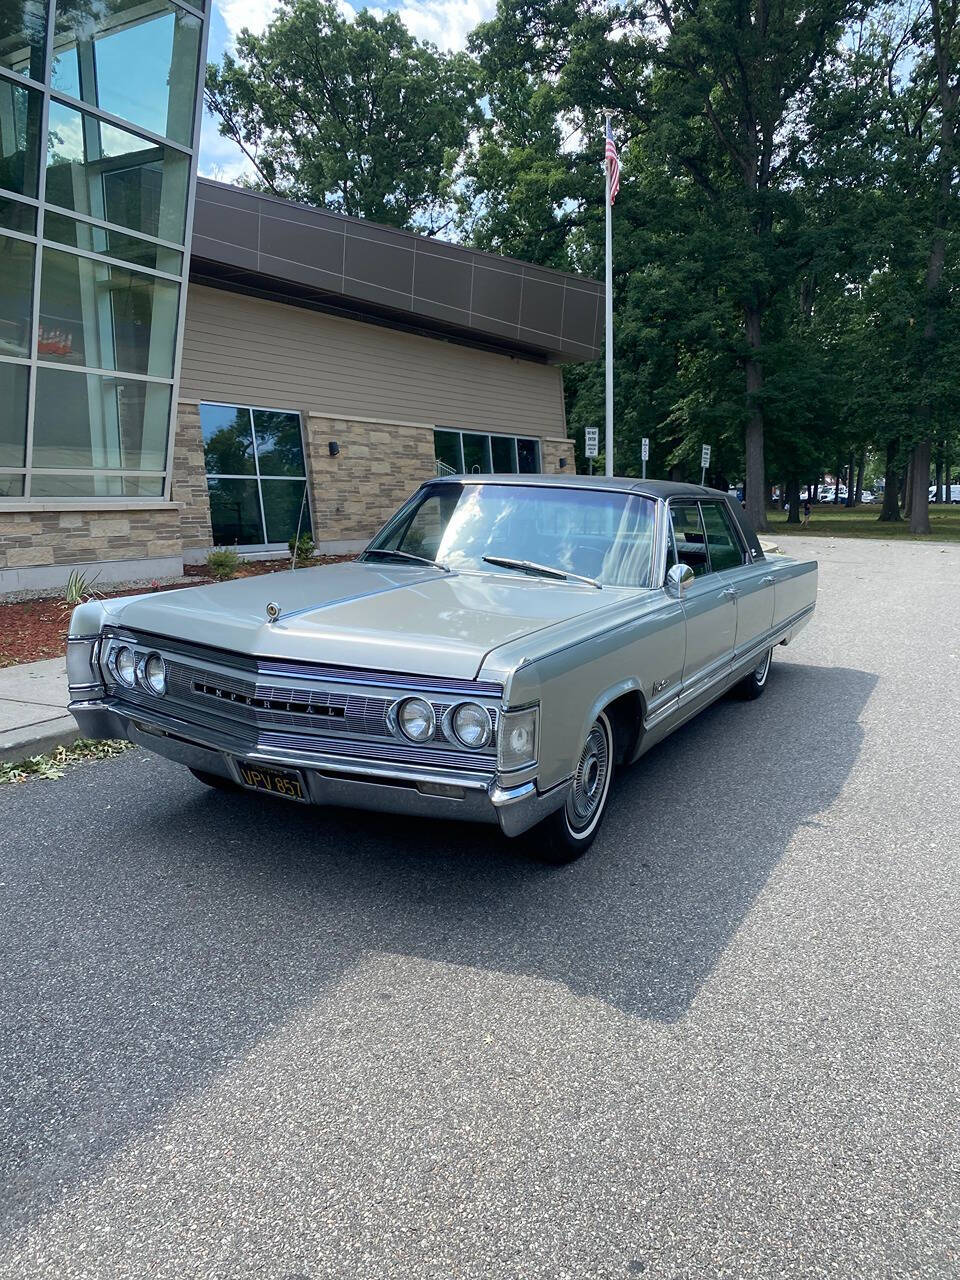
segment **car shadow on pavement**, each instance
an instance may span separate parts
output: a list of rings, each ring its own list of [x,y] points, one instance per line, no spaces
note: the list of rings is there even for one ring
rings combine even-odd
[[[343,976],[365,953],[384,952],[548,980],[640,1019],[680,1019],[713,970],[791,841],[834,803],[854,765],[864,736],[858,719],[877,680],[863,671],[777,661],[766,695],[754,705],[724,698],[621,775],[599,839],[585,859],[564,869],[542,867],[491,829],[339,811],[321,812],[252,795],[209,792],[178,767],[139,752],[77,770],[55,784],[28,784],[5,798],[3,825],[16,833],[12,865],[29,889],[0,927],[4,1034],[0,1052],[0,1166],[4,1230],[16,1231],[76,1182],[84,1180],[181,1097],[205,1084]],[[30,809],[55,800],[67,810],[56,821]]]

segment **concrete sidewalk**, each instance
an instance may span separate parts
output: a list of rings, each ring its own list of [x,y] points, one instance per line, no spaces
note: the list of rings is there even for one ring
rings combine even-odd
[[[0,668],[0,761],[17,761],[74,741],[79,735],[76,723],[66,710],[68,695],[65,657]]]

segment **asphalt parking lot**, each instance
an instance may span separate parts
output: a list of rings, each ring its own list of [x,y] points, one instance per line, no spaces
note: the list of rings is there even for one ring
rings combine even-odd
[[[960,546],[790,540],[789,549],[821,559],[821,600],[813,623],[791,648],[778,650],[767,694],[756,704],[724,699],[625,774],[594,851],[566,870],[533,865],[487,830],[313,810],[210,792],[174,766],[140,753],[78,767],[61,780],[0,789],[0,1275],[6,1280],[383,1280],[520,1280],[598,1277],[939,1277],[960,1275],[958,1142],[960,1021]]]

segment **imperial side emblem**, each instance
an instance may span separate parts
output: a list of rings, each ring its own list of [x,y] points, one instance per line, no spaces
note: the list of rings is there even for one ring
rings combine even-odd
[[[266,608],[266,615],[268,622],[274,623],[278,620],[281,614],[281,608],[278,603],[272,601],[267,603]]]

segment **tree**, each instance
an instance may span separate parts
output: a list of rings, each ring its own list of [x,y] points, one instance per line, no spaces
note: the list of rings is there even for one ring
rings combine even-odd
[[[394,12],[379,17],[365,9],[350,21],[325,0],[284,0],[262,36],[244,30],[237,40],[237,58],[225,53],[221,64],[208,66],[206,103],[220,121],[220,132],[239,144],[257,172],[256,186],[276,194],[351,215],[434,234],[450,225],[454,214],[451,201],[457,168],[472,125],[479,120],[472,61],[464,54],[449,55],[413,38]]]
[[[630,2],[611,10],[594,0],[501,0],[495,20],[476,31],[473,45],[487,71],[509,63],[536,83],[551,83],[559,108],[580,119],[594,139],[601,110],[613,111],[620,136],[629,140],[624,166],[625,179],[638,173],[633,162],[640,161],[668,187],[696,239],[683,247],[676,261],[696,299],[713,316],[705,325],[713,352],[701,350],[675,366],[678,375],[716,360],[715,342],[726,347],[725,374],[739,368],[738,425],[745,461],[748,509],[758,528],[766,525],[764,438],[768,400],[765,379],[772,312],[817,254],[817,242],[806,234],[800,182],[811,144],[807,113],[853,5],[847,0],[745,4],[737,0],[660,0],[647,6]],[[712,399],[712,389],[703,387],[671,411],[676,426],[703,410],[702,395]],[[733,390],[728,376],[722,377],[724,395]]]

